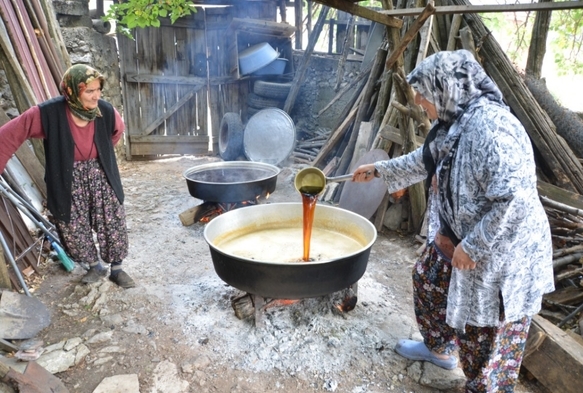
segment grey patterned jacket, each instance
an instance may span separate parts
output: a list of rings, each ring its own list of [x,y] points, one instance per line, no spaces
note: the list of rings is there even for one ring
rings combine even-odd
[[[436,135],[429,148],[436,165],[436,175],[440,182],[438,187],[442,190],[448,179],[451,192],[451,203],[445,200],[443,192],[432,192],[430,198],[435,198],[436,209],[429,209],[430,228],[436,228],[439,221],[438,210],[461,241],[463,249],[478,265],[474,270],[453,269],[448,297],[447,322],[450,326],[463,330],[466,324],[474,326],[498,326],[500,294],[504,303],[505,323],[536,314],[541,308],[542,295],[554,290],[551,235],[547,217],[538,197],[534,158],[531,143],[522,125],[503,103],[501,92],[467,50],[451,52],[440,52],[425,59],[407,78],[413,88],[436,106],[440,123],[435,122]],[[421,147],[411,153],[394,159],[374,163],[388,185],[389,192],[394,192],[426,179],[428,175]],[[451,170],[442,172],[444,160],[457,139],[460,139],[451,164]],[[428,241],[433,239],[436,230],[430,230]]]

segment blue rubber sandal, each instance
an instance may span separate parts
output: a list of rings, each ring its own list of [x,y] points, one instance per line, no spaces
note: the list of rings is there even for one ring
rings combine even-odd
[[[451,356],[447,359],[441,359],[434,355],[426,346],[423,342],[413,341],[414,340],[400,339],[395,348],[396,352],[407,359],[419,361],[427,361],[432,363],[439,367],[449,370],[451,370],[457,367],[458,361],[455,356]]]

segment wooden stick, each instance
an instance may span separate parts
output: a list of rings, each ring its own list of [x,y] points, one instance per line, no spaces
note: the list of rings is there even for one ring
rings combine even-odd
[[[325,107],[318,112],[318,117],[327,110],[339,99],[348,91],[354,87],[355,85],[366,77],[368,77],[372,68],[372,63],[367,68],[367,69],[359,73],[359,75],[344,88],[338,93],[335,96]]]
[[[577,253],[559,258],[553,260],[553,267],[555,270],[566,265],[573,262],[578,261],[583,257],[583,253]]]
[[[377,81],[383,70],[383,63],[387,53],[385,46],[381,46],[377,51],[373,65],[363,92],[362,100],[358,106],[358,108],[350,137],[344,153],[338,166],[338,174],[345,174],[349,169],[352,161],[355,148],[355,145],[360,127],[360,123],[365,120],[365,116],[368,112]]]
[[[353,121],[357,111],[357,107],[355,106],[341,124],[334,132],[322,148],[319,153],[314,160],[312,164],[313,166],[317,166],[322,163],[323,160],[343,137],[346,132]]]
[[[558,250],[553,253],[553,258],[556,258],[561,257],[565,255],[572,254],[576,252],[583,252],[583,245],[579,245],[572,247]]]
[[[400,42],[398,47],[394,48],[389,56],[386,61],[386,68],[391,69],[393,65],[399,58],[403,53],[408,45],[415,37],[425,22],[435,11],[435,7],[429,2],[423,11],[407,31],[404,35]]]
[[[579,216],[583,216],[583,210],[575,208],[559,202],[553,200],[547,197],[540,195],[539,197],[544,205],[572,214]]]

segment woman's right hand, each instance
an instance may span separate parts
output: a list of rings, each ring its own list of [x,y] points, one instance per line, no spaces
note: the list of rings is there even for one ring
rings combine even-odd
[[[353,173],[352,181],[357,182],[368,182],[375,178],[374,174],[375,172],[375,165],[373,164],[366,164],[358,167]]]

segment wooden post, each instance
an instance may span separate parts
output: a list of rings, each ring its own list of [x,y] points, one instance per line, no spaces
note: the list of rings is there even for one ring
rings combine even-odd
[[[299,68],[295,74],[290,91],[285,102],[283,110],[287,113],[290,114],[304,79],[308,64],[316,43],[321,32],[329,10],[329,6],[323,6],[314,29],[310,35],[308,45],[305,51]]]
[[[456,38],[458,34],[463,18],[461,14],[455,14],[452,18],[451,29],[450,29],[448,41],[446,50],[450,51],[455,50],[456,44],[455,46]]]
[[[351,15],[349,21],[347,25],[347,30],[344,38],[342,52],[342,56],[338,63],[337,70],[337,78],[335,87],[335,91],[338,91],[342,81],[344,73],[344,68],[348,53],[349,49],[349,44],[348,40],[350,36],[353,29],[354,23],[354,19],[355,19],[353,15]]]
[[[301,51],[302,47],[302,29],[303,23],[302,6],[303,0],[294,0],[294,7],[295,25],[296,29],[295,36],[295,48]]]

